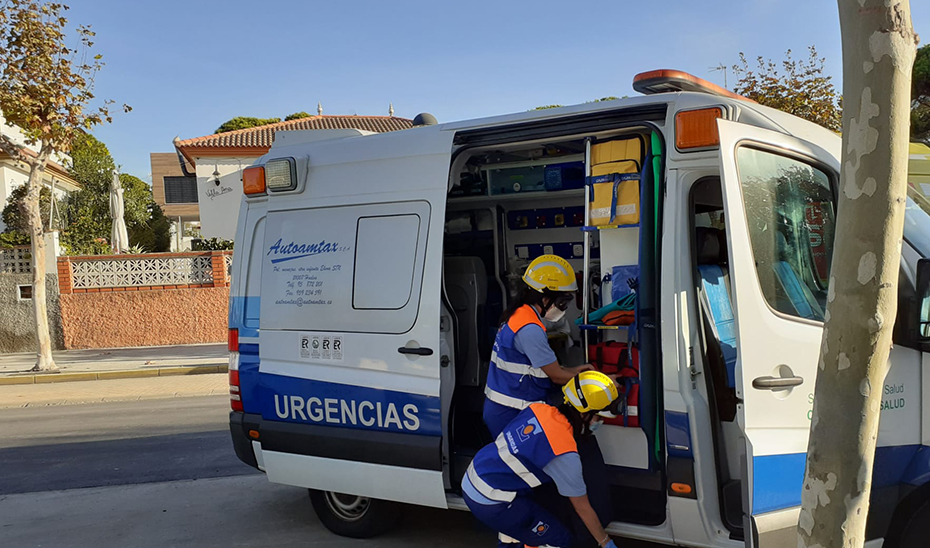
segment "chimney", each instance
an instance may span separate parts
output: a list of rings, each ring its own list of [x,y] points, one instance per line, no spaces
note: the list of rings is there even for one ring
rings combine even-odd
[[[322,116],[323,114],[323,108],[321,102],[318,102],[318,106],[317,111],[319,116]]]
[[[394,114],[394,110],[392,102],[389,105],[389,116],[392,117],[393,117]]]

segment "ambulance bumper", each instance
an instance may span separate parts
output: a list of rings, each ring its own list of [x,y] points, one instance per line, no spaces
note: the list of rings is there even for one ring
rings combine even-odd
[[[230,414],[230,430],[233,446],[236,454],[239,459],[246,464],[255,468],[259,467],[253,447],[252,443],[247,434],[248,430],[252,429],[257,430],[261,421],[261,415],[232,411]]]

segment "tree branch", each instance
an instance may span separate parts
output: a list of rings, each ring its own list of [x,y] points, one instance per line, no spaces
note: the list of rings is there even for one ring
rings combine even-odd
[[[7,154],[13,159],[31,165],[33,160],[27,156],[23,151],[25,147],[13,141],[9,136],[0,133],[0,149]]]

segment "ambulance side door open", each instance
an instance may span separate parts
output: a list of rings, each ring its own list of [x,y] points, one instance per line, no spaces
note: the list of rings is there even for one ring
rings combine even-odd
[[[287,200],[270,201],[262,253],[260,402],[262,415],[261,444],[265,470],[270,481],[325,491],[445,508],[440,391],[440,309],[443,220],[453,135],[436,127],[380,141],[378,135],[311,148],[306,190]],[[398,150],[380,148],[382,141]],[[396,150],[415,151],[401,157]]]
[[[787,135],[725,120],[718,120],[725,223],[728,244],[730,293],[736,323],[737,359],[730,380],[738,398],[737,420],[744,437],[738,445],[746,448],[742,471],[744,519],[747,545],[762,548],[792,545],[798,518],[810,425],[809,418],[818,363],[833,241],[834,196],[839,170],[839,151],[830,151]]]

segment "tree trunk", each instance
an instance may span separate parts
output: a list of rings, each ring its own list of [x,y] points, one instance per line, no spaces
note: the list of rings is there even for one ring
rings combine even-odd
[[[881,395],[892,342],[892,329],[896,314],[906,187],[911,72],[916,48],[908,0],[879,0],[838,0],[843,50],[844,101],[842,162],[836,231],[827,308],[815,394],[799,525],[799,548],[853,548],[863,546],[880,412]]]
[[[46,286],[46,254],[43,225],[41,216],[40,197],[43,176],[49,153],[44,146],[35,162],[30,165],[30,172],[24,205],[31,242],[33,281],[32,296],[35,318],[37,345],[37,361],[32,371],[46,371],[59,369],[53,359],[47,309]]]

